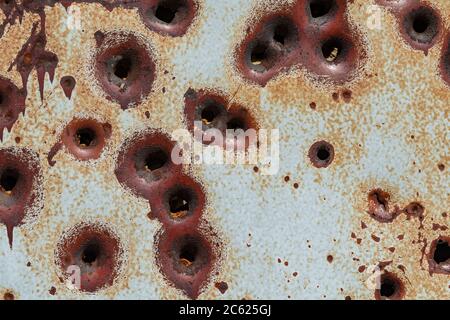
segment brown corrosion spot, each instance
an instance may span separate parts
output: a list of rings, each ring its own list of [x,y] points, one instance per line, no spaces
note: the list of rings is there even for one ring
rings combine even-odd
[[[380,222],[391,222],[397,217],[400,211],[396,206],[393,210],[390,210],[389,205],[390,194],[380,189],[375,189],[369,192],[368,199],[368,213],[375,219]]]
[[[450,237],[445,236],[441,236],[431,242],[430,249],[428,256],[429,270],[430,274],[436,273],[441,274],[445,274],[450,275]]]
[[[12,249],[13,235],[13,228],[22,225],[27,214],[35,214],[31,210],[36,202],[41,198],[39,178],[40,178],[40,173],[39,156],[35,153],[27,149],[9,148],[0,150],[0,222],[6,226],[10,246]]]
[[[174,225],[178,225],[182,224],[184,227],[197,225],[204,209],[206,200],[202,186],[189,176],[182,174],[174,174],[161,182],[155,192],[149,193],[148,197],[152,211],[152,215],[157,218],[165,225],[169,227]]]
[[[148,1],[143,1],[139,10],[142,18],[146,26],[150,29],[165,35],[176,36],[181,36],[186,33],[193,20],[194,19],[198,9],[198,5],[196,1],[192,0],[146,0]]]
[[[227,283],[222,281],[222,282],[215,283],[215,286],[222,294],[226,294],[225,293],[228,289],[228,285]]]
[[[49,290],[49,294],[51,295],[55,295],[56,293],[56,289],[53,285]]]
[[[344,102],[349,103],[351,101],[352,97],[352,91],[350,90],[344,90],[342,93],[342,95]]]
[[[313,144],[310,148],[308,154],[310,160],[313,165],[317,168],[326,168],[331,164],[334,159],[334,146],[326,141],[318,141]]]
[[[409,204],[408,204],[404,210],[408,220],[412,219],[410,218],[415,218],[419,219],[420,223],[420,227],[423,228],[424,213],[425,211],[424,207],[419,203],[417,202],[413,202]]]
[[[164,182],[169,183],[173,177],[181,172],[181,164],[175,164],[172,160],[172,152],[175,144],[166,134],[155,131],[147,131],[136,134],[124,141],[118,156],[115,174],[119,182],[123,185],[131,189],[135,194],[143,197],[149,200],[151,195],[160,195],[159,186]]]
[[[23,91],[18,89],[11,81],[5,78],[0,77],[0,142],[3,138],[3,132],[6,127],[6,131],[10,131],[21,113],[24,113],[25,109],[25,95]]]
[[[405,287],[403,283],[398,276],[393,273],[385,271],[380,277],[379,282],[379,288],[375,289],[375,300],[400,300],[404,298],[405,294]]]
[[[187,227],[181,225],[163,231],[159,236],[156,243],[157,261],[161,271],[168,280],[177,288],[186,293],[186,295],[193,299],[197,298],[202,288],[208,279],[212,270],[216,257],[209,240],[196,229]]]
[[[330,263],[332,263],[334,259],[335,258],[331,255],[328,255],[327,257],[327,261]]]
[[[375,242],[380,242],[380,238],[374,234],[372,234],[371,237]]]
[[[155,76],[155,65],[149,51],[140,39],[139,39],[131,33],[113,33],[103,34],[104,39],[99,46],[95,61],[95,75],[100,85],[110,100],[118,102],[123,110],[136,105],[150,93]],[[98,38],[101,32],[97,30],[96,37]]]
[[[111,286],[118,275],[122,259],[123,254],[118,237],[107,227],[102,224],[95,224],[81,223],[64,232],[58,244],[55,252],[56,256],[56,264],[60,267],[62,272],[69,281],[76,275],[76,270],[79,269],[80,274],[80,290],[89,292],[93,292],[105,287]]]
[[[65,76],[61,78],[60,83],[65,95],[68,99],[71,99],[72,92],[76,84],[76,80],[71,76]]]
[[[85,119],[75,118],[66,126],[61,135],[61,140],[68,152],[69,152],[76,158],[83,161],[88,160],[94,160],[99,158],[106,144],[106,140],[110,138],[112,129],[110,124],[106,123],[101,123],[94,119]]]
[[[3,296],[3,300],[15,300],[15,296],[12,292],[8,291],[6,292],[5,292]]]

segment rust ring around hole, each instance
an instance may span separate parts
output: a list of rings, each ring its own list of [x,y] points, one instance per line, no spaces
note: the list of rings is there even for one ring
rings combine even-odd
[[[119,274],[124,260],[124,252],[118,237],[107,224],[93,223],[92,224],[83,222],[74,226],[63,233],[55,251],[55,261],[65,279],[69,281],[78,275],[80,278],[80,285],[79,290],[87,292],[93,292],[113,285]]]
[[[186,293],[189,297],[193,299],[197,298],[202,288],[210,276],[216,257],[211,244],[207,238],[195,228],[180,226],[163,231],[157,241],[157,262],[162,272],[169,281],[176,287]]]
[[[99,31],[95,34],[99,47],[95,59],[94,72],[97,80],[109,99],[119,103],[122,109],[126,109],[140,103],[150,92],[155,78],[156,67],[150,52],[141,39],[134,34],[130,34],[115,32],[104,34]]]
[[[441,19],[437,12],[431,7],[423,5],[418,6],[400,13],[401,19],[401,27],[402,33],[410,44],[412,46],[417,49],[428,50],[436,41],[441,29]]]
[[[116,177],[121,184],[129,188],[137,195],[149,199],[154,190],[158,187],[163,180],[168,179],[181,171],[181,164],[175,164],[172,160],[172,151],[175,145],[165,133],[154,131],[148,132],[141,132],[125,140],[122,145],[117,161],[115,172]]]
[[[405,287],[403,282],[398,276],[393,273],[385,271],[380,277],[379,282],[379,288],[375,289],[375,300],[402,300],[405,295]]]
[[[89,119],[75,118],[65,128],[62,134],[61,139],[67,149],[76,159],[84,161],[87,160],[94,160],[99,158],[107,142],[111,135],[112,131],[111,125],[107,123],[101,123],[94,119]]]
[[[196,1],[192,0],[150,0],[145,3],[140,11],[141,16],[146,26],[150,29],[165,35],[174,36],[181,36],[186,33],[193,21],[197,13],[198,5]]]
[[[314,143],[310,148],[308,154],[310,160],[313,165],[317,168],[325,168],[329,166],[333,162],[335,153],[334,154],[334,149],[333,145],[326,141],[322,140]]]

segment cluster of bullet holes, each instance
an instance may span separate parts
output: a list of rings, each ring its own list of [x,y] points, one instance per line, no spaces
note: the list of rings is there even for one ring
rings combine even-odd
[[[25,95],[22,90],[19,90],[10,80],[0,77],[0,142],[3,138],[3,133],[5,128],[10,131],[18,117],[21,112],[22,114],[25,110]]]
[[[185,34],[192,22],[197,12],[197,3],[192,0],[152,0],[144,2],[141,15],[144,22],[150,29],[166,35],[175,36],[181,36]]]
[[[437,41],[442,28],[442,24],[440,16],[436,10],[427,4],[421,1],[413,1],[409,0],[398,3],[382,0],[378,0],[380,4],[387,6],[395,15],[400,25],[400,32],[405,40],[412,48],[424,51],[426,55],[428,51]]]
[[[329,166],[332,162],[334,158],[334,146],[329,143],[325,141],[318,141],[313,144],[310,148],[308,153],[311,163],[317,168],[325,168]]]
[[[95,75],[100,85],[107,95],[108,99],[119,103],[122,109],[126,109],[140,103],[150,92],[155,76],[155,65],[149,51],[140,39],[133,34],[115,33],[104,34],[98,30],[95,34],[98,50],[95,60]]]
[[[93,292],[113,285],[119,273],[123,259],[124,252],[121,246],[120,240],[110,227],[104,224],[96,223],[80,223],[65,231],[62,235],[55,251],[55,262],[60,268],[68,284],[79,290],[87,292]]]
[[[157,261],[161,271],[168,280],[179,289],[183,291],[191,298],[196,298],[209,275],[215,259],[209,241],[199,230],[199,223],[205,207],[205,196],[202,186],[191,177],[183,172],[181,166],[173,163],[171,157],[174,144],[165,134],[155,131],[141,133],[125,141],[119,153],[115,173],[119,182],[138,196],[144,198],[149,201],[151,211],[148,217],[152,219],[156,218],[162,222],[163,227],[160,231],[155,244],[158,249]]]
[[[244,40],[237,50],[238,62],[238,68],[245,77],[263,86],[271,79],[281,72],[288,69],[294,65],[301,64],[307,68],[320,79],[340,83],[350,80],[361,63],[365,54],[359,34],[349,24],[346,18],[346,1],[340,0],[300,0],[295,3],[292,8],[286,8],[262,18]]]
[[[380,276],[379,283],[379,288],[375,289],[375,298],[378,300],[400,300],[404,298],[405,294],[405,288],[403,282],[394,274],[389,272],[385,272]]]
[[[0,222],[6,226],[9,244],[12,249],[13,241],[13,228],[23,224],[26,217],[36,214],[33,210],[37,204],[41,201],[41,195],[39,183],[41,174],[38,155],[27,149],[8,148],[0,150]]]
[[[99,158],[106,144],[106,140],[110,138],[112,130],[111,125],[107,123],[101,123],[94,119],[89,119],[73,119],[65,128],[61,136],[61,140],[67,149],[76,159],[84,161],[87,160],[94,160]]]
[[[232,101],[223,95],[205,90],[197,90],[189,89],[185,94],[185,118],[189,129],[196,138],[201,138],[201,142],[207,145],[213,145],[230,148],[230,144],[234,150],[243,150],[249,147],[253,142],[242,135],[243,139],[237,139],[239,135],[254,129],[255,134],[258,129],[257,123],[250,112],[246,108],[239,104]],[[212,136],[208,134],[208,129],[215,129],[222,137],[226,137],[229,132],[228,140],[224,139],[217,140],[213,130]],[[194,125],[200,123],[200,127]]]

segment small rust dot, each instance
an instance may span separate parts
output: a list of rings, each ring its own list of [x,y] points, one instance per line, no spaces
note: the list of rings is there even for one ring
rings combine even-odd
[[[327,261],[330,263],[332,263],[334,259],[335,258],[331,255],[328,255],[327,257]]]

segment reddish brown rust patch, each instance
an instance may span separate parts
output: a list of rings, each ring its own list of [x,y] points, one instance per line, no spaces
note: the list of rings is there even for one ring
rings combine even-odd
[[[330,263],[332,263],[334,259],[335,258],[331,255],[328,255],[327,257],[327,261]]]
[[[384,272],[380,277],[380,288],[375,289],[375,300],[400,300],[404,298],[405,294],[405,287],[402,281],[394,273],[388,272]]]
[[[403,211],[404,211],[409,221],[412,218],[417,218],[420,222],[420,228],[423,228],[424,213],[425,211],[424,207],[419,203],[417,202],[413,202],[409,204],[408,204]]]
[[[194,18],[198,9],[198,4],[193,0],[148,0],[146,1],[142,1],[139,11],[146,26],[151,29],[162,34],[173,36],[181,36],[186,33]]]
[[[196,299],[200,293],[201,289],[209,277],[213,267],[216,257],[211,244],[197,229],[189,228],[180,225],[162,232],[157,239],[157,262],[164,276],[179,289],[183,291],[192,299]]]
[[[334,159],[334,146],[326,141],[318,141],[311,146],[309,150],[308,155],[312,164],[317,168],[326,168],[331,164]]]
[[[12,127],[19,117],[20,113],[24,113],[25,109],[25,94],[23,90],[19,90],[10,80],[0,77],[0,142],[3,138],[3,132],[6,127],[8,132],[11,131]]]
[[[5,292],[3,296],[3,299],[6,300],[15,300],[15,295],[11,292],[7,291],[9,292]]]
[[[49,291],[50,296],[51,295],[55,295],[56,293],[56,288],[53,286],[52,286]]]
[[[380,222],[391,222],[399,215],[401,211],[399,210],[397,206],[392,210],[390,210],[389,205],[390,194],[380,189],[376,189],[369,192],[368,199],[368,213],[375,219]]]
[[[70,100],[71,98],[72,92],[75,87],[76,83],[76,80],[71,76],[65,76],[61,78],[60,83],[66,97]]]
[[[73,278],[74,274],[69,274],[69,267],[76,266],[80,268],[80,290],[89,292],[93,292],[105,287],[111,286],[114,282],[118,274],[120,267],[122,255],[123,254],[118,237],[105,225],[81,223],[66,231],[63,235],[57,246],[56,252],[56,262],[68,280]]]
[[[95,60],[95,75],[100,85],[110,100],[118,102],[122,109],[127,109],[141,102],[141,99],[145,97],[150,93],[155,76],[155,64],[148,50],[141,40],[132,34],[126,33],[110,33],[104,34],[98,30],[95,35],[97,41],[98,51]]]
[[[99,158],[106,144],[108,138],[110,138],[112,129],[110,124],[106,123],[100,123],[94,119],[73,119],[65,128],[61,135],[61,140],[62,142],[70,153],[79,160],[85,161],[86,160],[93,160]],[[57,149],[52,152],[57,152]]]
[[[234,150],[242,150],[251,146],[257,146],[256,135],[258,130],[258,126],[254,118],[248,109],[241,105],[235,103],[230,99],[221,94],[215,92],[204,90],[195,91],[190,88],[185,94],[185,117],[188,128],[196,139],[207,145],[218,145],[229,148],[234,146]],[[212,135],[205,133],[210,129],[214,130]],[[200,123],[202,127],[194,126],[195,122]],[[219,134],[221,139],[215,140]],[[240,129],[244,131],[242,134],[239,133]],[[229,132],[228,140],[225,138]]]
[[[450,237],[446,236],[441,236],[432,242],[430,246],[430,250],[428,256],[429,270],[430,274],[438,273],[439,274],[445,274],[450,275]]]
[[[372,233],[371,238],[376,242],[380,242],[380,238],[377,236],[373,234]]]
[[[329,7],[324,8],[327,4],[319,1],[299,0],[291,6],[285,6],[274,13],[267,14],[254,26],[248,30],[246,38],[237,48],[238,69],[246,78],[263,86],[272,78],[296,65],[304,66],[320,79],[336,83],[340,83],[350,80],[364,59],[366,54],[359,33],[349,26],[346,15],[347,7],[346,0],[335,0]]]
[[[215,283],[215,286],[222,294],[226,294],[225,293],[228,289],[228,285],[227,283],[222,281],[222,282]]]
[[[128,139],[123,143],[118,156],[115,174],[119,182],[123,185],[128,187],[137,195],[150,199],[150,195],[155,192],[158,193],[158,188],[162,182],[171,180],[181,172],[181,166],[172,162],[171,157],[172,150],[175,144],[170,140],[168,136],[160,132],[154,131],[143,132]]]
[[[30,210],[39,199],[41,195],[39,190],[40,186],[38,182],[40,175],[39,155],[27,149],[8,148],[0,150],[0,222],[6,226],[10,246],[12,249],[13,237],[13,228],[22,225],[26,216],[31,214]]]
[[[359,273],[363,273],[366,269],[366,266],[363,265],[359,267],[358,270]]]

